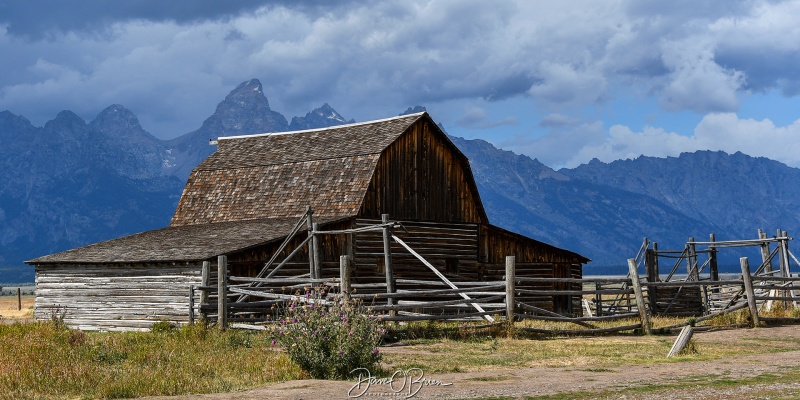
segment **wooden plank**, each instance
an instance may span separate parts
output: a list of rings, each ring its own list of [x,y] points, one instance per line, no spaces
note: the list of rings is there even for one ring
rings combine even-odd
[[[740,262],[747,300],[751,315],[753,327],[758,327],[759,323],[758,309],[756,304],[756,300],[751,279],[748,258],[746,257],[741,257]]]
[[[505,281],[506,297],[506,320],[511,323],[513,323],[514,319],[516,304],[515,293],[515,256],[506,256],[505,268],[506,270],[505,276],[506,282]]]
[[[684,326],[670,350],[666,358],[670,358],[678,354],[683,351],[691,339],[694,331],[692,326],[686,325],[688,326]]]
[[[634,289],[637,306],[638,311],[640,315],[642,329],[644,330],[645,334],[650,334],[649,318],[647,312],[640,282],[636,264],[634,259],[628,259],[629,272],[632,284]]]
[[[218,306],[218,311],[217,326],[221,329],[227,329],[227,295],[227,256],[221,254],[218,258]]]
[[[395,241],[399,243],[415,256],[432,271],[443,281],[449,286],[454,289],[458,289],[455,285],[440,272],[400,239],[396,235],[392,235]],[[472,303],[473,307],[481,313],[485,311],[478,304]],[[490,315],[485,315],[485,318],[490,322],[494,322],[494,319]],[[464,299],[469,299],[468,295],[462,292],[458,294],[460,294]]]

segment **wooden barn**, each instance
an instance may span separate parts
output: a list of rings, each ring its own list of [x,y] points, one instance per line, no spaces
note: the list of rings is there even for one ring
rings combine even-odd
[[[395,224],[394,233],[453,282],[474,282],[503,279],[505,256],[516,256],[516,276],[581,278],[585,257],[489,224],[467,159],[425,112],[387,119],[314,130],[219,138],[216,151],[192,171],[169,227],[29,260],[36,270],[35,319],[47,319],[54,313],[64,313],[66,324],[82,329],[120,330],[145,329],[160,320],[187,322],[201,301],[198,290],[190,300],[191,288],[203,286],[203,262],[217,263],[218,256],[227,256],[229,275],[243,277],[263,276],[265,263],[290,256],[276,276],[315,276],[319,278],[338,277],[340,255],[353,257],[353,283],[383,282],[387,260],[381,231],[360,229],[380,224],[384,214]],[[396,242],[390,248],[392,277],[399,280],[436,278],[429,269]],[[539,307],[553,311],[580,313],[580,297],[556,295],[537,300]],[[313,240],[305,240],[311,230],[348,232],[315,236]],[[313,210],[306,227],[297,224]]]

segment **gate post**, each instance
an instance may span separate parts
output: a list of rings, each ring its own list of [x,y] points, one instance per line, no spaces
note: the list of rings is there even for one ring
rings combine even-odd
[[[758,310],[756,302],[755,295],[752,283],[748,259],[747,257],[740,257],[740,265],[742,272],[742,276],[746,292],[749,309],[752,317],[753,327],[758,327],[760,320],[759,322]]]
[[[227,316],[227,256],[223,255],[218,256],[218,315],[217,326],[221,329],[227,329],[228,325]]]
[[[515,308],[516,304],[515,295],[515,256],[506,256],[505,261],[506,309],[506,317],[507,321],[512,322],[515,320]]]
[[[387,293],[396,293],[395,285],[395,281],[393,273],[391,243],[391,235],[390,228],[384,224],[389,224],[389,214],[382,214],[381,219],[383,225],[383,235],[384,257],[385,276],[387,287]],[[391,297],[387,297],[387,305],[393,305],[395,300]]]
[[[637,306],[641,321],[643,331],[649,335],[650,333],[650,324],[642,291],[641,282],[640,282],[636,264],[634,259],[628,259],[629,273],[634,290]]]

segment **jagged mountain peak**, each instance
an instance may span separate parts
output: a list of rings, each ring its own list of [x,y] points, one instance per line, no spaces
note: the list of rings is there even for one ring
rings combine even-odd
[[[145,133],[138,120],[135,114],[123,106],[118,104],[114,104],[101,111],[98,115],[89,125],[95,131],[102,134],[116,135],[134,133]]]
[[[58,113],[55,119],[48,121],[45,125],[45,129],[48,129],[50,127],[82,127],[86,126],[86,121],[82,118],[73,112],[68,110],[65,110]]]
[[[49,137],[56,137],[63,140],[78,139],[85,139],[88,132],[86,121],[72,111],[65,110],[58,113],[55,119],[46,122],[44,129],[45,135]]]
[[[269,109],[269,102],[263,92],[263,88],[261,82],[257,79],[251,79],[240,84],[227,95],[225,99],[220,105],[227,102],[236,102],[243,105],[247,105],[249,103],[257,103]]]
[[[290,132],[291,131],[321,128],[356,122],[353,119],[347,120],[331,107],[328,103],[324,103],[322,106],[308,113],[303,117],[293,117],[289,127]]]
[[[36,129],[29,120],[22,116],[13,113],[7,110],[0,112],[0,137],[5,136],[12,136],[16,133],[23,132],[28,132]]]
[[[414,114],[422,112],[427,112],[426,107],[418,105],[413,107],[408,107],[405,111],[399,114],[399,116]]]
[[[242,83],[229,93],[223,101],[219,103],[214,114],[205,121],[199,131],[203,131],[213,135],[208,139],[213,139],[220,136],[224,136],[284,131],[288,130],[288,123],[283,115],[271,109],[267,98],[263,92],[262,85],[258,79],[252,79]]]

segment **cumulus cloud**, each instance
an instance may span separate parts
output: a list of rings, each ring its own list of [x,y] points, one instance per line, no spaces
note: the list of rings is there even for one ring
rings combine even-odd
[[[665,77],[668,82],[662,91],[660,97],[661,104],[668,110],[675,111],[692,110],[704,113],[708,112],[737,111],[739,103],[736,95],[745,82],[745,75],[740,71],[723,68],[714,61],[714,53],[710,46],[702,43],[692,42],[688,41],[666,43],[662,52],[662,58],[670,73]]]
[[[574,66],[566,64],[556,64],[549,62],[543,62],[536,71],[541,81],[533,85],[527,92],[533,96],[545,102],[559,104],[590,104],[598,101],[604,94],[607,86],[604,76],[598,71],[584,70],[578,70]]]
[[[606,2],[579,0],[569,6],[549,1],[466,1],[342,2],[304,1],[222,2],[203,0],[186,7],[146,0],[135,7],[123,3],[94,0],[79,3],[50,0],[44,5],[12,0],[0,16],[0,53],[16,55],[3,61],[0,72],[0,109],[9,109],[41,124],[66,107],[88,119],[110,103],[120,103],[135,111],[146,128],[161,137],[174,136],[196,128],[231,88],[252,77],[261,79],[273,108],[290,116],[302,114],[326,101],[344,115],[362,120],[395,114],[410,104],[434,105],[472,100],[476,103],[519,99],[552,115],[572,115],[570,111],[595,107],[600,114],[607,101],[631,92],[658,100],[665,111],[688,110],[699,114],[737,111],[742,92],[778,90],[789,96],[800,92],[800,33],[795,22],[800,14],[800,2],[743,1],[666,3],[662,1],[614,0]],[[514,124],[514,117],[475,122],[472,127]],[[472,117],[461,112],[462,124]],[[38,14],[44,6],[53,12]]]
[[[681,152],[693,152],[699,150],[720,150],[731,154],[740,151],[752,156],[770,158],[794,167],[800,167],[800,159],[796,156],[800,151],[800,119],[785,126],[777,126],[768,119],[759,120],[739,117],[734,113],[713,113],[705,116],[696,127],[692,135],[688,136],[646,125],[640,132],[623,125],[614,125],[606,129],[600,122],[579,124],[556,130],[545,136],[532,140],[515,140],[504,144],[535,158],[552,167],[574,167],[588,162],[594,158],[607,162],[622,159],[629,159],[644,155],[658,157],[678,156]]]

